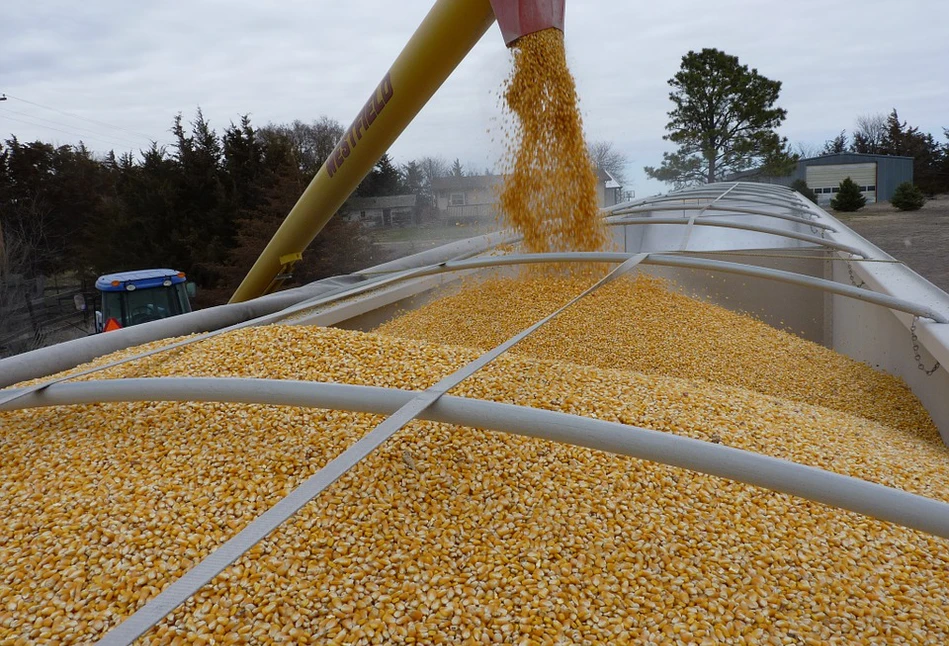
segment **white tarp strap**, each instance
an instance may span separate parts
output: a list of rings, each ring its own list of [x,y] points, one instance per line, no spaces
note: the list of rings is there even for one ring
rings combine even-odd
[[[630,271],[649,255],[644,253],[632,256],[590,287],[554,312],[441,380],[415,397],[317,472],[233,537],[224,543],[123,622],[107,633],[98,643],[102,646],[128,646],[197,592],[216,576],[338,479],[447,392],[586,296]]]
[[[722,199],[740,185],[736,183],[730,187],[696,213],[693,213],[689,219],[680,247],[680,251],[686,251],[689,243],[696,219],[705,213],[716,203]]]

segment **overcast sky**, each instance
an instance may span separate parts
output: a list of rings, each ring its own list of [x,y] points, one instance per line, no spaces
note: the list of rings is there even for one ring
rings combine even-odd
[[[255,125],[315,119],[324,114],[348,124],[431,6],[431,0],[203,0],[151,2],[120,0],[0,0],[0,92],[12,97],[0,105],[0,135],[72,144],[82,138],[93,150],[137,150],[153,139],[168,144],[172,117],[179,112],[189,119],[199,105],[218,132],[247,112]],[[566,37],[569,62],[578,84],[588,139],[608,139],[630,158],[628,186],[644,196],[666,188],[645,178],[642,166],[660,164],[663,151],[671,149],[662,138],[669,108],[667,80],[677,71],[682,55],[691,49],[719,47],[769,77],[784,82],[779,103],[789,114],[781,132],[793,142],[821,143],[853,125],[856,115],[899,109],[900,117],[939,137],[949,121],[949,3],[944,0],[797,0],[793,2],[679,0],[663,2],[567,0]],[[399,162],[426,155],[440,155],[479,169],[495,166],[499,151],[486,132],[498,116],[496,90],[508,71],[509,55],[494,25],[390,151]]]

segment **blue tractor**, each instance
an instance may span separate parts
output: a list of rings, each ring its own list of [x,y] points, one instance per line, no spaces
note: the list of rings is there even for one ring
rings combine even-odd
[[[150,269],[115,273],[101,276],[96,280],[96,289],[101,293],[101,309],[96,312],[96,332],[107,332],[192,311],[189,297],[194,296],[194,283],[188,282],[184,273],[169,269]]]

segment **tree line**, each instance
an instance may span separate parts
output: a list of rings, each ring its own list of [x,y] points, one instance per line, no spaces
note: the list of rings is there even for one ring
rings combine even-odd
[[[198,305],[226,302],[344,133],[342,124],[325,116],[311,123],[272,124],[256,128],[247,116],[216,133],[199,109],[189,124],[178,114],[171,125],[172,142],[167,148],[154,144],[138,153],[97,155],[83,144],[57,146],[41,141],[23,143],[14,136],[0,143],[0,284],[16,276],[29,278],[70,273],[90,284],[96,276],[116,271],[166,267],[186,272],[199,286]],[[435,156],[424,157],[399,165],[386,153],[356,189],[355,197],[417,194],[423,219],[434,217],[433,182],[440,177],[474,175],[473,166]],[[294,282],[300,283],[360,269],[371,263],[371,246],[360,224],[334,217],[294,268]],[[590,156],[620,178],[627,159],[606,142],[594,142]]]
[[[71,272],[88,281],[103,273],[165,266],[186,272],[199,286],[200,304],[222,303],[231,294],[343,134],[342,125],[326,116],[315,121],[254,127],[246,116],[217,133],[199,110],[189,125],[178,114],[172,125],[173,142],[168,148],[154,144],[138,153],[96,155],[83,144],[56,146],[42,141],[22,142],[13,136],[0,144],[0,282],[17,275],[27,278]],[[295,280],[306,281],[362,268],[369,262],[369,247],[359,225],[334,217],[295,269]],[[440,157],[424,157],[400,166],[385,154],[358,187],[355,196],[418,193],[421,204],[431,204],[433,179],[452,173],[452,165]],[[465,172],[456,159],[455,172]]]
[[[934,134],[923,132],[917,127],[908,125],[906,121],[901,121],[897,109],[893,108],[888,115],[883,113],[859,116],[850,135],[844,129],[834,138],[825,142],[824,146],[819,148],[798,144],[798,152],[805,157],[827,154],[850,152],[868,154],[906,156],[913,157],[914,183],[926,195],[949,192],[949,128],[942,129],[946,142],[940,143]]]
[[[675,151],[664,153],[662,165],[643,169],[648,176],[680,187],[726,180],[732,174],[753,169],[766,176],[785,176],[792,173],[797,159],[831,153],[852,152],[871,154],[910,156],[914,158],[914,183],[924,192],[930,194],[949,192],[949,128],[944,129],[945,142],[940,143],[935,136],[901,121],[895,108],[889,115],[880,114],[860,117],[851,136],[844,131],[822,148],[798,143],[796,153],[777,132],[788,113],[777,105],[782,83],[764,76],[735,57],[717,49],[706,48],[698,52],[692,50],[682,57],[679,71],[668,81],[673,108],[668,114],[665,139],[678,145]]]

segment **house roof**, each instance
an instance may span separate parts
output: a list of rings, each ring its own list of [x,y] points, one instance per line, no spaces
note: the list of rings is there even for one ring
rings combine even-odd
[[[912,161],[914,157],[904,156],[860,153],[846,151],[838,153],[829,153],[813,157],[797,159],[798,169],[808,166],[812,162],[820,162],[813,165],[824,165],[828,162],[832,164],[836,162],[841,164],[854,163],[862,163],[858,160],[864,160],[868,162],[874,160],[903,160]],[[748,178],[760,177],[766,177],[763,167],[759,167],[734,173],[726,176],[725,181],[735,181]],[[788,175],[793,175],[793,171]]]
[[[503,181],[503,175],[480,175],[459,177],[452,176],[436,178],[433,181],[433,190],[437,192],[473,190],[490,188]],[[605,183],[606,188],[621,188],[622,186],[608,171],[598,168],[597,176],[599,181]]]
[[[598,167],[597,168],[597,177],[599,181],[604,182],[606,188],[610,189],[615,188],[622,188],[622,186],[608,170]]]
[[[406,195],[376,196],[370,197],[360,197],[350,198],[347,204],[348,210],[355,211],[375,209],[414,207],[417,205],[417,194],[408,194]]]
[[[456,177],[454,176],[435,178],[432,183],[432,187],[434,191],[459,191],[491,188],[503,180],[503,176],[499,175],[480,175],[474,176]]]
[[[807,158],[800,159],[799,162],[803,162],[826,159],[836,157],[862,157],[870,159],[875,158],[900,159],[913,159],[915,158],[908,156],[873,154],[859,153],[846,151],[839,153],[829,153]]]

